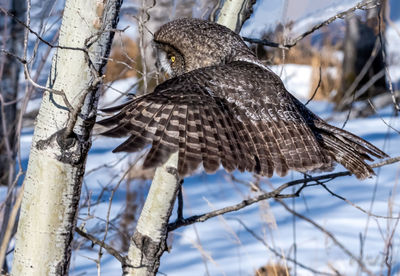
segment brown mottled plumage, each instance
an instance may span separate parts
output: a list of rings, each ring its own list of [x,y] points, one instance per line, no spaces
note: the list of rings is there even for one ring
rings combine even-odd
[[[221,164],[228,171],[238,170],[254,172],[271,178],[274,171],[281,176],[286,175],[290,169],[302,172],[317,170],[331,170],[335,162],[340,163],[359,178],[363,179],[373,174],[372,168],[363,160],[372,160],[371,155],[381,159],[387,155],[366,141],[344,130],[331,126],[310,111],[287,91],[279,77],[259,62],[255,56],[238,35],[227,28],[218,24],[196,19],[178,19],[163,26],[154,34],[154,41],[158,50],[159,64],[173,77],[156,87],[154,92],[133,99],[123,105],[106,110],[117,114],[98,123],[111,128],[103,134],[111,137],[131,136],[113,151],[138,151],[151,144],[151,149],[144,162],[144,167],[152,167],[162,165],[172,153],[179,151],[179,160],[178,169],[181,176],[189,174],[202,163],[207,173],[215,172]]]

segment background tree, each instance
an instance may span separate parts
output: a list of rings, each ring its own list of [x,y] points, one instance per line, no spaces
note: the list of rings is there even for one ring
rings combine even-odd
[[[8,267],[5,261],[5,252],[8,247],[9,239],[4,239],[8,228],[8,233],[14,232],[13,225],[9,224],[10,214],[16,198],[16,158],[18,141],[17,136],[17,126],[18,120],[17,103],[18,93],[21,89],[20,82],[21,62],[12,55],[22,56],[23,50],[24,27],[16,21],[24,21],[26,8],[25,0],[5,1],[5,7],[13,17],[7,16],[5,10],[0,11],[0,27],[1,31],[0,36],[3,44],[1,48],[7,51],[10,54],[2,55],[0,59],[0,185],[6,185],[8,196],[5,203],[3,217],[0,229],[0,245],[2,245],[0,252],[0,267],[7,271]]]
[[[342,65],[342,73],[340,89],[335,97],[336,107],[339,110],[349,109],[353,101],[360,101],[372,98],[386,92],[387,88],[386,84],[383,52],[381,49],[385,48],[383,37],[384,37],[384,16],[385,1],[371,1],[371,7],[366,11],[364,20],[361,16],[353,14],[346,17],[346,31],[344,39],[343,51],[344,55]],[[373,113],[372,107],[363,110],[365,115]]]

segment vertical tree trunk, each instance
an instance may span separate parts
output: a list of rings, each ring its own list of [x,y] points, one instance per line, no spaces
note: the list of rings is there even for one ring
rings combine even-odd
[[[0,244],[6,249],[9,241],[4,239],[4,235],[9,221],[9,217],[14,199],[14,193],[11,189],[15,174],[15,160],[16,152],[15,147],[16,133],[17,101],[19,82],[19,76],[21,65],[14,57],[8,56],[3,56],[3,64],[1,65],[3,74],[0,78],[0,91],[3,100],[0,107],[0,185],[7,185],[9,197],[6,200],[0,232]],[[23,47],[24,29],[22,25],[17,23],[15,19],[4,16],[2,24],[9,24],[7,31],[3,33],[6,37],[2,37],[7,49],[14,54],[22,57]],[[23,22],[26,9],[25,0],[12,0],[9,11],[17,18]],[[0,272],[6,257],[0,253]],[[5,269],[7,272],[7,265]]]
[[[73,235],[87,153],[91,144],[90,134],[95,121],[98,96],[97,89],[100,83],[103,70],[118,20],[119,10],[122,0],[99,1],[95,0],[67,0],[64,10],[58,48],[54,57],[47,87],[64,93],[68,103],[59,95],[45,91],[37,119],[31,149],[17,234],[12,271],[12,275],[42,276],[47,275],[67,275],[71,251],[70,246]]]
[[[335,98],[337,110],[344,110],[350,107],[353,100],[364,100],[386,92],[386,83],[384,74],[379,78],[362,94],[355,97],[354,93],[376,75],[384,72],[384,60],[381,48],[379,36],[379,29],[383,27],[383,19],[380,23],[377,16],[381,11],[380,6],[374,3],[375,7],[367,10],[365,22],[358,15],[352,15],[346,19],[346,31],[343,50],[344,54],[342,69],[342,77],[341,86]]]
[[[168,233],[167,228],[169,220],[175,201],[180,182],[177,175],[178,153],[174,153],[165,164],[157,169],[142,211],[134,234],[131,238],[131,243],[128,253],[127,266],[123,267],[124,275],[141,276],[156,274],[160,265],[160,259],[166,248],[166,241]],[[238,26],[242,26],[244,21],[250,16],[252,5],[249,0],[226,0],[222,8],[217,22],[235,30]],[[235,31],[239,32],[240,28]],[[255,1],[250,1],[254,4]]]
[[[0,88],[0,92],[3,98],[4,103],[1,103],[2,112],[0,114],[0,122],[6,122],[6,133],[4,133],[4,126],[0,127],[0,185],[8,185],[9,181],[9,166],[15,159],[15,152],[14,148],[15,140],[15,128],[17,108],[17,103],[14,101],[17,99],[19,76],[21,65],[13,56],[4,55],[3,73],[1,77]],[[18,24],[14,19],[9,20],[6,16],[2,19],[5,25],[7,20],[9,23],[8,31],[3,38],[6,44],[6,49],[18,56],[22,56],[24,31],[23,25]],[[26,8],[24,0],[13,0],[9,11],[17,18],[23,22]],[[9,146],[9,149],[7,149],[5,138]],[[6,150],[11,150],[11,157],[10,154]],[[3,104],[7,102],[7,106]]]

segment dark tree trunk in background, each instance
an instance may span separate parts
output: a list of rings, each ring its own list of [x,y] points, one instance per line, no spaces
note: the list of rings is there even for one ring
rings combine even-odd
[[[0,92],[2,99],[0,102],[0,185],[4,185],[8,186],[8,192],[9,196],[6,201],[0,232],[0,245],[4,242],[8,243],[8,240],[3,241],[6,228],[9,220],[9,216],[14,200],[14,195],[12,186],[15,174],[16,138],[17,108],[17,99],[19,87],[19,76],[22,65],[17,59],[9,55],[0,55]],[[2,48],[18,56],[22,56],[23,48],[24,29],[22,25],[16,22],[13,18],[3,15],[0,21]],[[9,0],[8,10],[19,20],[24,21],[25,17],[26,7],[25,0]],[[4,260],[0,260],[1,265],[4,261],[4,270],[7,271],[7,265]]]
[[[383,20],[379,22],[380,7],[384,7],[384,2],[382,5],[369,9],[366,14],[364,19],[357,15],[352,15],[346,19],[346,31],[343,48],[344,55],[342,69],[342,82],[341,87],[335,97],[336,109],[342,111],[347,109],[352,106],[353,99],[357,101],[362,101],[376,96],[386,91],[386,86],[384,64],[384,60],[381,48],[381,42],[379,38],[379,29],[384,37],[384,32]]]
[[[2,75],[1,73],[0,92],[4,102],[1,103],[0,121],[6,123],[0,127],[0,185],[8,185],[9,179],[9,165],[14,162],[15,150],[14,151],[15,139],[15,133],[17,106],[16,102],[18,91],[19,74],[22,67],[20,62],[10,55],[2,55],[0,64]],[[18,56],[22,56],[24,31],[23,26],[7,16],[3,16],[1,23],[3,47],[4,44],[6,50]],[[25,0],[10,0],[9,11],[17,18],[22,21],[24,21],[25,13]],[[6,151],[11,149],[12,153]],[[7,146],[5,139],[7,139]]]

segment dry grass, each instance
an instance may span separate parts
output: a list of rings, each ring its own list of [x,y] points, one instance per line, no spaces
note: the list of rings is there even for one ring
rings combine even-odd
[[[139,52],[138,48],[137,43],[130,38],[126,36],[123,36],[115,38],[112,46],[109,61],[107,65],[104,82],[110,82],[121,79],[124,79],[137,76],[136,64],[139,57]]]
[[[283,265],[279,263],[269,263],[264,266],[260,267],[255,273],[255,276],[290,276],[290,269]]]
[[[317,53],[312,56],[311,61],[312,72],[311,76],[309,96],[311,97],[314,93],[316,88],[319,87],[313,99],[318,100],[331,100],[333,95],[332,92],[336,91],[340,88],[341,82],[341,63],[335,56],[335,49],[330,46],[324,46],[320,53]]]
[[[330,33],[327,29],[323,29],[322,34],[322,45],[318,47],[311,45],[311,39],[308,37],[298,42],[297,45],[287,50],[284,50],[276,48],[267,48],[259,45],[255,46],[255,50],[259,58],[268,61],[268,63],[276,65],[287,64],[291,64],[308,65],[312,67],[312,74],[310,82],[311,84],[309,94],[310,98],[314,93],[317,86],[318,90],[314,98],[318,100],[331,100],[333,91],[338,91],[341,84],[341,71],[342,64],[340,60],[337,56],[337,52],[341,50],[341,43],[333,42],[337,40]],[[282,32],[278,32],[274,34],[266,34],[261,38],[273,41],[284,41],[282,37]]]

